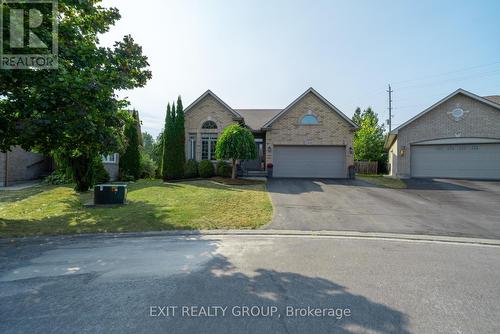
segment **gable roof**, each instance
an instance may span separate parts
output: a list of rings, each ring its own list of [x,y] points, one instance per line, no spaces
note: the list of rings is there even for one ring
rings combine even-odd
[[[477,95],[460,88],[455,91],[449,95],[442,99],[423,111],[391,131],[391,134],[397,134],[399,130],[403,128],[417,119],[421,117],[438,106],[459,94],[462,94],[473,99],[491,106],[500,110],[500,104],[496,103],[491,100]]]
[[[235,119],[242,119],[242,116],[228,105],[221,99],[215,94],[210,90],[208,90],[193,102],[186,108],[184,110],[185,113],[189,112],[190,110],[206,97],[209,95],[213,97],[215,100],[221,104],[232,113]]]
[[[339,114],[341,117],[355,129],[358,129],[358,126],[350,119],[337,108],[321,95],[311,87],[308,89],[290,104],[286,108],[282,110],[278,113],[271,119],[262,126],[262,128],[267,128],[273,124],[273,123],[294,106],[308,94],[311,93],[317,97],[329,107]]]
[[[278,114],[283,109],[235,109],[243,118],[245,124],[253,130],[260,131],[264,125],[266,123]]]
[[[494,95],[492,96],[484,96],[485,99],[489,100],[498,104],[500,104],[500,95]]]
[[[490,96],[482,97],[460,88],[455,91],[423,111],[407,121],[402,124],[387,134],[384,146],[387,151],[397,138],[398,131],[419,118],[443,103],[447,101],[457,95],[462,94],[480,102],[484,103],[500,110],[500,96],[496,95],[494,96]]]

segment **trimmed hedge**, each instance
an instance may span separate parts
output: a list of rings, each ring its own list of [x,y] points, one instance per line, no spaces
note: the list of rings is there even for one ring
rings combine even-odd
[[[195,160],[191,159],[185,163],[185,169],[184,176],[187,178],[194,178],[198,177],[198,164]]]
[[[199,164],[199,173],[200,177],[204,178],[208,178],[214,176],[214,167],[211,161],[207,160],[202,160]]]
[[[226,177],[230,177],[231,175],[231,168],[225,161],[221,160],[220,159],[217,163],[216,170],[216,174],[217,176]]]

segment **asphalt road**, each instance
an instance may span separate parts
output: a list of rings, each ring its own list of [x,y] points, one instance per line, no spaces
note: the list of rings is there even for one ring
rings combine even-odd
[[[444,180],[408,180],[408,189],[391,189],[376,187],[360,180],[318,180],[296,179],[270,179],[268,187],[275,211],[273,221],[267,228],[272,229],[307,230],[327,230],[392,233],[461,236],[500,239],[500,182],[488,181]]]
[[[500,294],[500,247],[475,245],[407,241],[275,236],[108,237],[97,236],[32,241],[0,242],[0,333],[298,333],[500,333]]]

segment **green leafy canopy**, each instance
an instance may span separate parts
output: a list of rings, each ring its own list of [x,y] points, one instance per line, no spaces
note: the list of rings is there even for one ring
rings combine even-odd
[[[256,152],[255,141],[253,135],[250,130],[241,126],[238,124],[234,124],[225,128],[220,137],[218,138],[216,146],[216,155],[217,159],[225,159],[240,160],[255,159],[257,154]]]
[[[355,133],[354,140],[354,144],[355,160],[361,160],[380,161],[384,159],[384,126],[378,124],[378,115],[370,108],[366,109],[362,113],[358,107],[352,120],[358,123],[360,129]]]
[[[58,70],[0,70],[0,150],[7,151],[14,145],[19,145],[27,150],[34,150],[48,154],[59,152],[68,159],[75,159],[69,164],[73,166],[78,190],[86,190],[91,184],[82,181],[82,176],[87,175],[92,160],[100,154],[117,152],[124,143],[123,130],[127,114],[123,110],[128,104],[127,100],[118,98],[115,92],[144,86],[151,77],[147,57],[142,54],[142,49],[129,35],[116,42],[112,48],[99,46],[99,35],[108,31],[120,18],[117,8],[106,8],[99,5],[100,1],[82,1],[58,0]],[[48,26],[36,34],[46,37],[52,33]],[[8,14],[10,4],[3,2],[4,15]],[[8,27],[4,34],[9,35]]]

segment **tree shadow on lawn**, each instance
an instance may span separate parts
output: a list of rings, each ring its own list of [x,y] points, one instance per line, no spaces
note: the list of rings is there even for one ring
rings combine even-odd
[[[90,233],[144,231],[154,231],[180,229],[190,229],[195,228],[187,224],[176,224],[169,220],[171,209],[167,206],[156,205],[142,201],[129,201],[126,205],[120,206],[94,207],[84,207],[79,197],[66,199],[61,201],[66,207],[61,214],[51,216],[40,219],[28,219],[21,217],[17,219],[0,218],[0,237],[20,237],[28,235],[56,235]]]
[[[0,206],[7,203],[24,200],[32,196],[34,196],[47,190],[47,188],[40,185],[36,185],[32,187],[19,190],[2,190],[0,187]]]
[[[202,188],[218,190],[237,192],[248,191],[256,191],[263,192],[267,191],[265,183],[254,184],[242,185],[234,185],[224,184],[220,183],[215,180],[207,179],[201,179],[199,180],[195,180],[181,181],[173,183],[164,183],[169,185],[174,184],[180,185],[179,184],[192,186]]]
[[[255,191],[262,190],[261,187],[257,187],[254,185],[245,185],[241,186],[227,185],[220,183],[214,181],[210,179],[190,179],[188,180],[181,180],[169,182],[165,182],[161,180],[148,180],[144,182],[129,183],[127,189],[128,193],[152,187],[155,187],[171,189],[181,189],[186,187],[184,186],[191,186],[203,188],[219,190],[234,191],[239,192],[246,189]]]

